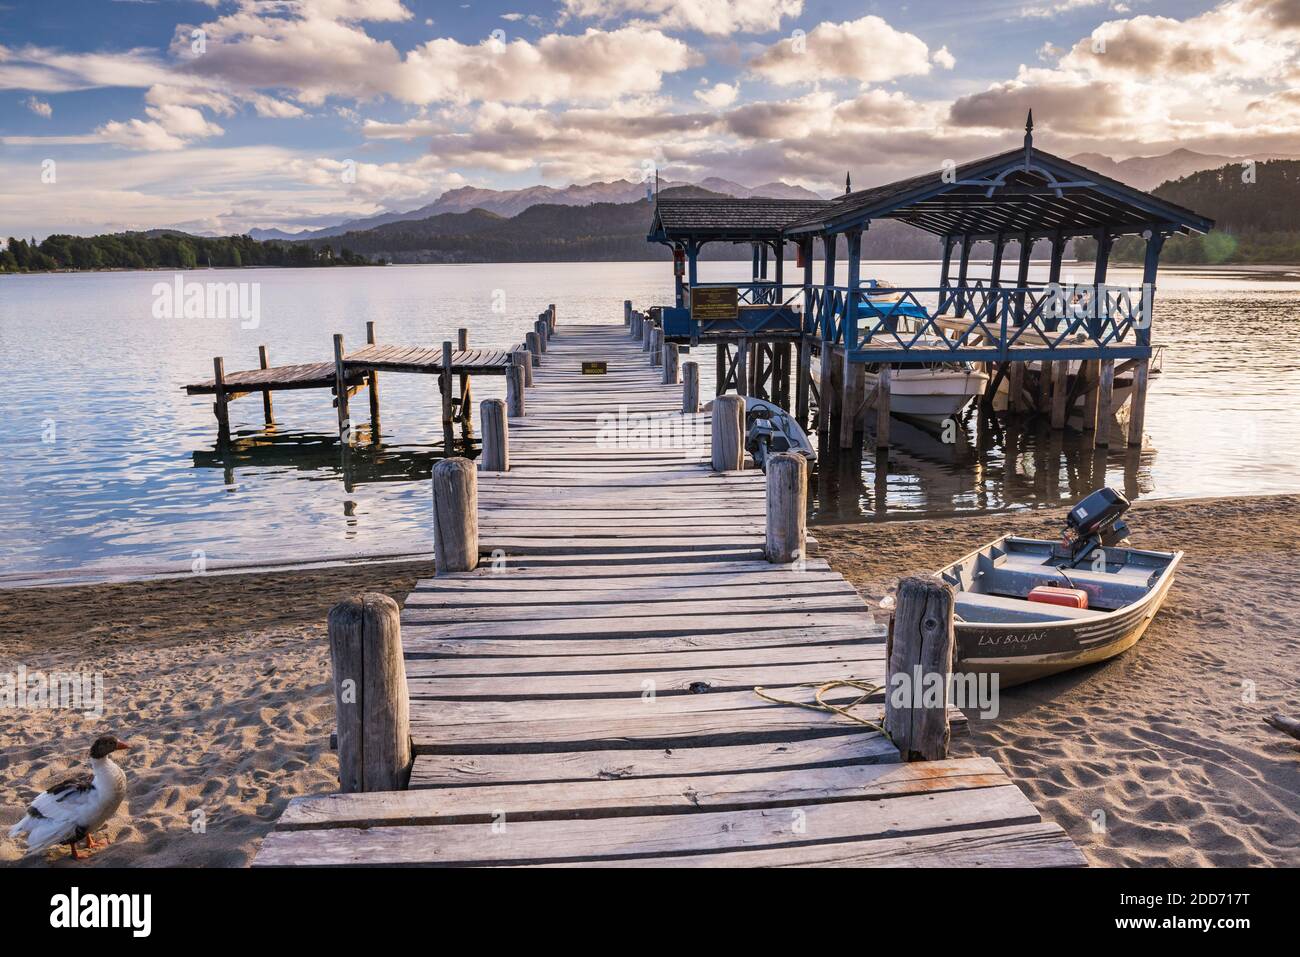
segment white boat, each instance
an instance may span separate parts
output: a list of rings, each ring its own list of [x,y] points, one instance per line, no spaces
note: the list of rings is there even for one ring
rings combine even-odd
[[[1166,598],[1183,553],[1142,550],[1127,547],[1127,527],[1120,519],[1129,502],[1114,490],[1102,489],[1080,502],[1069,515],[1066,533],[1060,542],[1002,536],[940,570],[935,576],[953,586],[957,671],[998,674],[1003,687],[1106,660],[1128,650],[1141,639]]]
[[[892,415],[918,421],[925,425],[942,425],[945,420],[953,419],[974,399],[982,394],[988,381],[988,375],[968,363],[949,362],[920,365],[894,366],[890,376],[890,410]],[[869,394],[875,387],[879,378],[879,365],[869,363],[864,370],[865,387]]]

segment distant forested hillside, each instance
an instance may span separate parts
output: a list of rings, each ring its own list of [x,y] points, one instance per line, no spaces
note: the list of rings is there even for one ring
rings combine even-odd
[[[359,254],[404,263],[588,261],[658,261],[672,258],[667,247],[646,242],[654,206],[644,200],[630,203],[597,203],[584,206],[543,204],[533,206],[510,218],[478,209],[460,213],[445,213],[418,220],[401,221],[332,238]],[[940,254],[938,239],[905,224],[887,221],[873,224],[863,238],[863,257],[870,259],[934,259]],[[705,246],[701,258],[708,260],[750,260],[750,245],[714,243]],[[665,197],[722,195],[694,187],[676,187],[662,192]]]
[[[1300,160],[1275,160],[1255,164],[1253,182],[1242,165],[1232,164],[1213,170],[1206,170],[1159,186],[1153,194],[1215,220],[1217,227],[1205,236],[1176,236],[1167,241],[1161,256],[1161,263],[1201,264],[1260,263],[1290,264],[1300,262]],[[1111,261],[1138,262],[1143,258],[1145,244],[1139,237],[1126,237],[1115,244]],[[1095,242],[1077,242],[1078,258],[1095,259]]]
[[[327,242],[316,247],[280,242],[260,242],[245,235],[214,238],[200,237],[174,231],[159,230],[83,237],[55,234],[40,242],[9,238],[6,247],[0,251],[0,272],[29,272],[63,270],[134,269],[159,268],[190,269],[209,266],[319,266],[367,264],[369,260],[344,249],[337,253]]]

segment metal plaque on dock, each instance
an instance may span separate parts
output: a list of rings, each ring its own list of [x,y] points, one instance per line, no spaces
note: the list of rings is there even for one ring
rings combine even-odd
[[[739,306],[738,291],[736,287],[697,287],[691,289],[691,316],[693,320],[700,321],[737,319]]]
[[[582,364],[582,373],[585,375],[603,375],[607,373],[607,361],[584,361]]]

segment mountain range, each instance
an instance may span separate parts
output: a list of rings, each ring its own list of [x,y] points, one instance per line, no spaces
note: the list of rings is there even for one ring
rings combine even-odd
[[[586,206],[598,203],[628,204],[642,200],[655,189],[653,185],[622,179],[564,187],[536,186],[510,190],[465,187],[449,190],[432,203],[406,212],[388,212],[323,228],[292,233],[277,229],[251,229],[247,235],[257,240],[317,240],[367,230],[397,222],[421,220],[447,213],[462,213],[477,209],[511,218],[536,205]],[[751,188],[719,177],[711,177],[696,185],[710,192],[736,197],[795,198],[823,198],[818,194],[797,185],[775,182]],[[659,189],[678,188],[692,184],[660,180]]]
[[[1275,156],[1232,156],[1200,153],[1185,149],[1178,149],[1169,153],[1155,156],[1139,156],[1117,161],[1103,154],[1086,152],[1069,157],[1070,161],[1136,188],[1150,191],[1164,183],[1180,179],[1205,170],[1218,169],[1226,165],[1242,163],[1251,160],[1283,159],[1295,157]]]

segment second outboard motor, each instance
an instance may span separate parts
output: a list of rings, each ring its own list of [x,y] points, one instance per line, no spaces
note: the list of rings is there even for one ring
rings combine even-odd
[[[1130,502],[1121,493],[1109,488],[1102,488],[1089,495],[1075,506],[1067,516],[1067,525],[1060,542],[1054,550],[1054,558],[1063,559],[1073,566],[1099,548],[1118,544],[1128,536],[1130,529],[1120,517],[1130,508]]]

